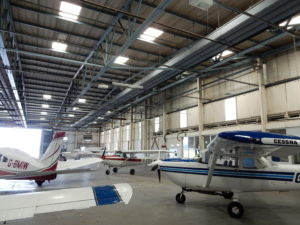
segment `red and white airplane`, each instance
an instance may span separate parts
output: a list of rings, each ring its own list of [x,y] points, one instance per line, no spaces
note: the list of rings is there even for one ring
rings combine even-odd
[[[45,153],[41,159],[37,159],[30,156],[24,152],[20,150],[11,148],[0,148],[0,179],[9,179],[13,180],[18,179],[29,180],[33,180],[40,186],[47,180],[49,181],[55,179],[58,173],[59,174],[78,172],[83,172],[83,170],[73,170],[81,167],[90,165],[96,162],[95,158],[92,163],[90,158],[87,162],[82,162],[78,163],[75,160],[72,166],[69,161],[67,165],[59,165],[59,169],[57,169],[58,165],[58,161],[65,132],[57,132],[48,147]]]
[[[102,159],[102,163],[108,167],[107,171],[106,169],[106,174],[109,175],[110,173],[110,168],[113,167],[113,173],[117,173],[119,168],[126,167],[132,167],[140,165],[147,165],[150,163],[159,159],[161,159],[161,156],[166,156],[162,158],[168,158],[168,153],[172,153],[170,151],[166,150],[130,150],[126,151],[116,151],[112,153],[114,154],[106,154],[111,152],[104,151],[101,157],[100,158]],[[133,175],[135,174],[135,169],[131,168],[130,170],[130,174]]]

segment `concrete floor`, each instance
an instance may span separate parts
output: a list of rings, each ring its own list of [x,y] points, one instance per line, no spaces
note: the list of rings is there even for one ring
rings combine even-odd
[[[230,218],[227,214],[226,208],[229,201],[217,196],[211,196],[194,193],[186,193],[187,200],[184,205],[177,204],[174,197],[181,189],[163,177],[160,184],[156,177],[156,173],[150,172],[150,169],[146,167],[140,167],[136,168],[136,176],[129,175],[129,170],[126,168],[121,169],[118,174],[112,174],[109,176],[104,175],[104,167],[101,167],[99,171],[91,173],[79,174],[61,175],[55,180],[50,183],[45,183],[43,188],[37,188],[34,182],[28,181],[0,181],[0,194],[10,194],[20,192],[28,192],[40,190],[47,190],[59,188],[102,185],[127,182],[131,184],[133,189],[133,197],[128,205],[120,204],[110,205],[80,210],[74,210],[44,214],[38,215],[30,219],[26,219],[8,222],[8,224],[25,225],[33,224],[38,225],[53,225],[61,224],[83,225],[87,224],[92,225],[96,224],[115,225],[127,224],[134,225],[175,224],[173,225],[181,224],[190,225],[195,224],[234,225],[238,224],[281,225],[287,224],[292,225],[300,225],[300,192],[268,193],[249,193],[240,195],[240,201],[244,205],[245,211],[243,218],[239,219]]]

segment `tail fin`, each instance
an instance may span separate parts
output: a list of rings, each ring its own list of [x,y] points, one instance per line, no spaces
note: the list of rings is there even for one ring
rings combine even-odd
[[[61,150],[63,139],[64,135],[65,137],[65,132],[57,132],[52,140],[43,156],[42,155],[41,161],[43,165],[44,168],[47,168],[46,171],[50,171],[48,170],[55,171],[56,169],[57,163]]]

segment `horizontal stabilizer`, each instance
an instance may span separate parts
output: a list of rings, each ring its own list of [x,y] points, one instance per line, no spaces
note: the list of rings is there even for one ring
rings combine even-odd
[[[130,185],[125,183],[112,185],[91,187],[63,189],[50,191],[36,192],[21,194],[0,196],[0,202],[5,203],[0,205],[0,221],[5,221],[28,218],[32,217],[36,214],[46,213],[66,210],[79,209],[122,202],[128,204],[132,196],[132,189]]]

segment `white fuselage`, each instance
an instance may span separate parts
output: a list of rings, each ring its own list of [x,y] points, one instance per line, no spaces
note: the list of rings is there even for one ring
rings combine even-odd
[[[46,169],[48,168],[43,168],[43,164],[37,159],[35,159],[31,157],[27,154],[17,149],[7,148],[1,148],[0,151],[1,156],[0,159],[0,176],[13,175],[23,172],[41,171],[42,170]]]
[[[213,191],[223,191],[244,192],[267,191],[283,191],[296,190],[300,189],[300,166],[296,165],[283,165],[277,164],[261,169],[248,169],[223,166],[216,166],[209,186],[205,189],[205,183],[208,176],[208,164],[198,162],[195,160],[183,160],[179,159],[175,161],[162,161],[159,163],[161,171],[174,183],[182,187],[194,190]]]

